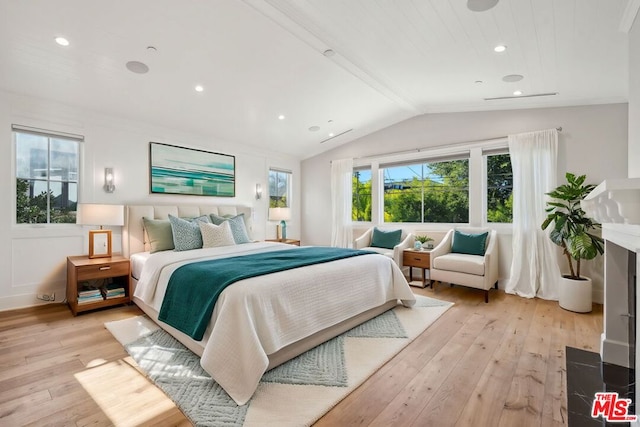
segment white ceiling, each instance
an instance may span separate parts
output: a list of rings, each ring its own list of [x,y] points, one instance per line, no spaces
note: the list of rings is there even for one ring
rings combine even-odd
[[[0,0],[0,88],[8,92],[30,95],[88,109],[287,153],[303,159],[415,115],[427,113],[627,102],[627,34],[619,28],[637,12],[638,0],[501,0],[491,11],[473,12],[466,8],[466,0],[127,0],[107,1],[67,0]],[[559,92],[556,96],[521,98],[487,101],[483,98],[511,96],[517,88],[528,94]],[[124,63],[134,60],[144,62],[151,68],[147,74],[135,74],[127,70]],[[522,74],[525,79],[514,84],[501,81],[508,74]],[[67,47],[58,46],[53,39],[62,34],[72,43]],[[506,53],[494,53],[493,46],[502,43],[508,46]],[[330,132],[338,134],[353,130],[323,143]],[[201,94],[193,90],[197,83],[206,88]],[[331,58],[322,54],[329,48],[335,53]],[[311,126],[318,126],[321,130],[309,132]]]

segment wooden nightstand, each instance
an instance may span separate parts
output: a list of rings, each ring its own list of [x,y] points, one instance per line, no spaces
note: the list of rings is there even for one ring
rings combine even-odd
[[[422,269],[422,273],[423,281],[422,280],[423,287],[427,287],[426,278],[426,270],[430,269],[430,250],[423,250],[419,251],[408,249],[403,251],[403,266],[409,266],[410,283],[413,279],[412,274],[412,268],[414,267]],[[431,286],[431,280],[429,280],[429,286]]]
[[[278,242],[293,245],[300,246],[300,240],[292,239],[267,239],[264,241],[269,242]]]
[[[120,255],[114,255],[109,258],[98,258],[90,259],[86,255],[82,256],[67,256],[67,301],[74,316],[81,312],[121,304],[129,303],[131,299],[130,270],[130,263],[128,259]]]

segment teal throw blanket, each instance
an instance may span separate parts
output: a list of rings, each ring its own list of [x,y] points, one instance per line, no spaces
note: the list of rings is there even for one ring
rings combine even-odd
[[[196,262],[179,267],[170,278],[158,319],[197,340],[201,340],[211,317],[216,301],[223,290],[234,282],[253,277],[346,258],[375,253],[367,251],[328,247],[304,247],[299,249],[283,250]]]

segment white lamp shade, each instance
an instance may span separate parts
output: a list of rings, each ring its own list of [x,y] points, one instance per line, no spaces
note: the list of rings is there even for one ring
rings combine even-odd
[[[277,221],[288,220],[291,218],[290,208],[282,207],[277,207],[275,208],[269,208],[269,220],[273,221]]]
[[[109,226],[120,226],[124,225],[124,205],[96,204],[86,204],[82,203],[77,205],[77,212],[76,223],[84,225]]]

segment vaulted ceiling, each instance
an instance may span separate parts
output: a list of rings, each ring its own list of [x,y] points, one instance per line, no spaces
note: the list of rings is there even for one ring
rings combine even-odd
[[[104,113],[278,151],[306,158],[413,116],[426,113],[523,108],[621,102],[627,101],[627,33],[639,6],[637,0],[500,0],[493,8],[480,12],[469,10],[466,0],[143,0],[128,1],[42,0],[0,0],[0,88],[9,92],[28,95]],[[125,66],[131,60],[148,65],[148,73],[134,73]],[[64,48],[53,41],[60,35],[71,43]],[[493,51],[499,43],[507,47],[501,54]]]

